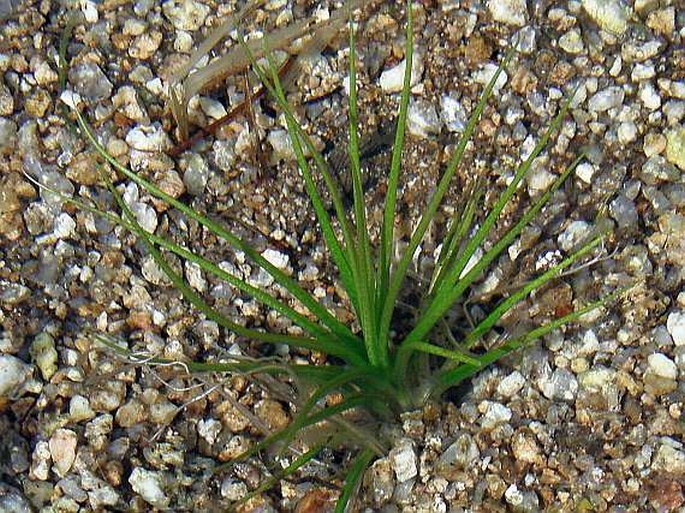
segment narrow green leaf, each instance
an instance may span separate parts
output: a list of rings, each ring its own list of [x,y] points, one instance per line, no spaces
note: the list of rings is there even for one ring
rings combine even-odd
[[[348,506],[360,483],[364,472],[368,467],[375,456],[374,452],[370,449],[363,449],[354,461],[348,470],[344,485],[336,505],[335,513],[346,513],[348,511]]]

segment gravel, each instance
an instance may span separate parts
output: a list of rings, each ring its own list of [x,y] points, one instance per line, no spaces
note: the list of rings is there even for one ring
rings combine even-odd
[[[466,150],[466,162],[440,216],[454,216],[465,174],[483,173],[486,189],[481,212],[497,198],[569,94],[577,87],[568,116],[495,229],[499,234],[584,150],[586,157],[535,220],[492,267],[467,307],[475,320],[526,279],[568,255],[587,234],[609,228],[601,258],[592,267],[579,266],[511,311],[484,344],[493,344],[555,318],[611,290],[631,286],[625,300],[613,302],[480,373],[469,385],[371,432],[391,444],[364,475],[356,506],[359,511],[537,511],[678,512],[685,506],[685,448],[682,442],[685,378],[685,140],[684,20],[676,2],[593,0],[563,3],[511,0],[474,3],[439,0],[415,5],[416,34],[407,144],[403,157],[403,209],[395,224],[402,237],[409,236],[486,83],[516,36],[519,50],[500,79]],[[299,363],[325,361],[320,355],[247,342],[200,315],[181,299],[138,239],[100,217],[65,204],[61,196],[35,187],[28,177],[107,210],[117,210],[110,191],[99,184],[98,159],[69,123],[68,107],[82,105],[107,151],[168,193],[226,225],[278,268],[297,279],[343,322],[353,322],[305,194],[284,125],[267,99],[255,103],[252,116],[239,117],[177,158],[166,154],[177,138],[165,104],[168,80],[210,29],[227,19],[236,3],[213,4],[202,0],[120,3],[84,1],[68,5],[79,17],[67,49],[66,91],[59,90],[58,40],[69,18],[66,4],[0,2],[0,82],[0,453],[0,511],[222,511],[267,480],[275,452],[267,451],[222,473],[214,470],[273,430],[287,425],[297,413],[288,394],[306,389],[221,373],[188,376],[183,361],[218,361],[233,353],[248,358],[280,355]],[[402,9],[384,2],[377,13],[359,19],[360,131],[362,142],[395,120],[405,65]],[[346,141],[346,36],[309,61],[288,92],[298,117],[327,157]],[[230,249],[193,221],[151,197],[130,180],[110,174],[144,229],[205,255],[226,270],[301,308],[242,252]],[[341,470],[354,452],[332,447],[288,481],[254,498],[242,511],[327,511],[341,485]],[[171,257],[169,264],[231,321],[297,335],[301,332],[281,316],[193,265]],[[235,106],[243,96],[244,77],[240,73],[190,101],[191,127],[205,125]],[[314,12],[325,19],[338,4],[273,0],[246,21],[245,31],[267,31]],[[387,150],[362,162],[368,176],[369,219],[381,219]],[[142,360],[124,359],[95,340],[93,331],[109,336]],[[419,275],[441,240],[438,226],[416,261]],[[148,359],[158,356],[178,363],[160,367]],[[285,451],[277,462],[285,467],[297,454]]]

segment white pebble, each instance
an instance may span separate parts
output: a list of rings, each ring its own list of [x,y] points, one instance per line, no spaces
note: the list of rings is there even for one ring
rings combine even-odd
[[[526,24],[527,18],[527,8],[525,0],[488,0],[487,6],[494,20],[500,22],[516,26],[522,26]]]
[[[685,311],[678,312],[671,312],[668,317],[666,325],[667,329],[673,340],[676,346],[681,346],[685,345]]]
[[[138,467],[133,470],[128,480],[133,490],[143,498],[147,502],[153,506],[164,509],[168,507],[169,503],[169,499],[165,494],[162,488],[163,478],[158,472],[149,471],[143,468]]]
[[[474,73],[473,76],[474,81],[483,85],[487,85],[499,69],[498,65],[491,63],[486,63],[482,68]],[[502,70],[497,79],[494,85],[493,91],[497,91],[505,85],[508,79],[506,72]]]
[[[406,58],[397,65],[382,72],[379,81],[382,90],[387,93],[397,92],[401,91],[403,87],[404,77],[406,66]],[[410,82],[410,87],[414,87],[419,82],[423,72],[423,60],[420,52],[414,51],[412,55],[412,66]]]
[[[285,254],[275,250],[271,249],[267,249],[261,254],[266,260],[279,269],[283,270],[287,269],[289,262],[289,256]]]
[[[430,102],[424,99],[412,99],[408,107],[407,120],[407,128],[410,133],[418,137],[425,138],[432,134],[440,134],[441,123],[435,108]]]
[[[588,184],[592,184],[592,178],[595,173],[595,169],[593,165],[588,162],[583,162],[576,167],[575,173],[578,178],[584,182]]]
[[[10,355],[0,355],[0,397],[7,396],[16,388],[24,382],[31,372],[31,367],[18,358]]]
[[[585,10],[596,23],[604,30],[619,35],[624,33],[627,29],[628,15],[627,10],[619,0],[582,0],[582,5]]]
[[[677,369],[676,365],[672,360],[662,353],[654,353],[648,356],[648,364],[647,373],[651,374],[675,381],[677,377]]]

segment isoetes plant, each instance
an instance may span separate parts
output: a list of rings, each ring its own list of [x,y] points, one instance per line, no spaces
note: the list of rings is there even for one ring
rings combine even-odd
[[[481,339],[517,304],[591,254],[601,242],[600,234],[588,239],[554,265],[505,295],[491,311],[470,326],[451,327],[448,314],[462,305],[478,279],[540,213],[553,194],[573,171],[582,157],[576,158],[537,199],[496,238],[493,229],[535,160],[546,147],[568,111],[572,92],[528,156],[518,165],[509,184],[487,211],[483,212],[483,182],[475,181],[465,194],[460,208],[447,222],[431,275],[427,278],[409,328],[394,323],[414,257],[436,217],[496,83],[515,52],[510,50],[484,89],[408,241],[398,242],[395,225],[402,193],[402,159],[408,111],[413,52],[412,9],[408,1],[406,29],[406,65],[378,240],[372,240],[360,161],[357,101],[357,64],[353,23],[349,23],[349,166],[352,184],[352,205],[348,208],[338,182],[298,121],[284,91],[271,50],[264,48],[260,62],[253,52],[254,44],[241,43],[245,58],[282,111],[302,179],[331,258],[357,321],[354,325],[342,322],[296,281],[232,231],[175,198],[117,161],[106,149],[80,110],[74,109],[79,128],[103,160],[116,170],[120,179],[133,181],[147,192],[192,219],[250,259],[305,308],[298,308],[230,273],[200,254],[143,228],[106,171],[101,173],[119,208],[119,215],[77,198],[64,198],[123,226],[137,236],[176,289],[204,316],[243,340],[284,345],[327,355],[326,365],[238,358],[214,362],[183,362],[191,372],[232,372],[277,375],[301,385],[292,422],[284,429],[265,438],[233,462],[252,457],[262,449],[278,442],[286,449],[313,426],[327,425],[326,436],[306,446],[285,469],[274,470],[273,477],[249,495],[257,494],[316,457],[323,447],[346,442],[359,450],[346,471],[335,511],[342,512],[348,507],[366,467],[386,450],[386,444],[354,422],[360,418],[386,420],[438,398],[497,360],[608,302],[611,294],[520,335],[509,337],[492,347],[484,348]],[[168,261],[170,252],[254,298],[301,328],[302,336],[246,327],[231,320],[195,291]]]

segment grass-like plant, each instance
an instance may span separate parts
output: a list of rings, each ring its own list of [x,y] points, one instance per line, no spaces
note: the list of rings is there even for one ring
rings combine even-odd
[[[328,438],[311,444],[291,464],[250,495],[256,494],[313,459],[323,446],[348,441],[360,449],[348,469],[335,511],[345,512],[367,466],[387,449],[386,442],[358,427],[354,421],[361,411],[380,422],[439,398],[445,391],[464,382],[488,365],[607,302],[609,295],[530,331],[489,348],[482,347],[481,340],[512,307],[592,253],[601,241],[599,235],[589,240],[548,270],[509,293],[483,319],[471,326],[450,326],[446,321],[449,313],[463,304],[476,281],[539,213],[581,160],[577,158],[502,234],[492,240],[495,223],[514,197],[520,184],[565,117],[571,99],[565,102],[528,157],[518,165],[511,181],[486,214],[482,212],[482,184],[472,185],[460,211],[446,222],[441,248],[409,329],[393,322],[407,284],[412,260],[435,219],[497,80],[515,53],[510,50],[485,88],[409,240],[399,249],[395,228],[401,191],[402,158],[410,92],[413,44],[411,2],[407,2],[406,67],[378,242],[373,240],[365,201],[359,151],[355,35],[350,22],[349,41],[349,156],[353,202],[348,209],[336,180],[297,120],[286,97],[269,49],[265,47],[266,62],[258,63],[249,46],[241,43],[246,57],[282,111],[304,183],[324,239],[357,320],[358,330],[340,321],[297,282],[233,232],[171,196],[120,163],[108,153],[80,111],[76,111],[78,125],[99,155],[123,177],[192,219],[245,255],[307,309],[307,313],[231,274],[198,253],[158,235],[144,231],[106,172],[101,173],[122,212],[118,215],[77,199],[69,199],[80,207],[105,216],[137,235],[173,285],[202,315],[244,339],[314,351],[328,355],[327,365],[296,364],[287,361],[237,359],[223,362],[185,362],[192,372],[233,372],[280,375],[302,385],[295,416],[290,426],[262,440],[238,459],[244,459],[277,442],[286,447],[312,426],[328,423]],[[248,294],[301,328],[303,335],[275,333],[243,326],[226,317],[200,296],[168,262],[170,252]],[[318,191],[322,181],[328,199]]]

